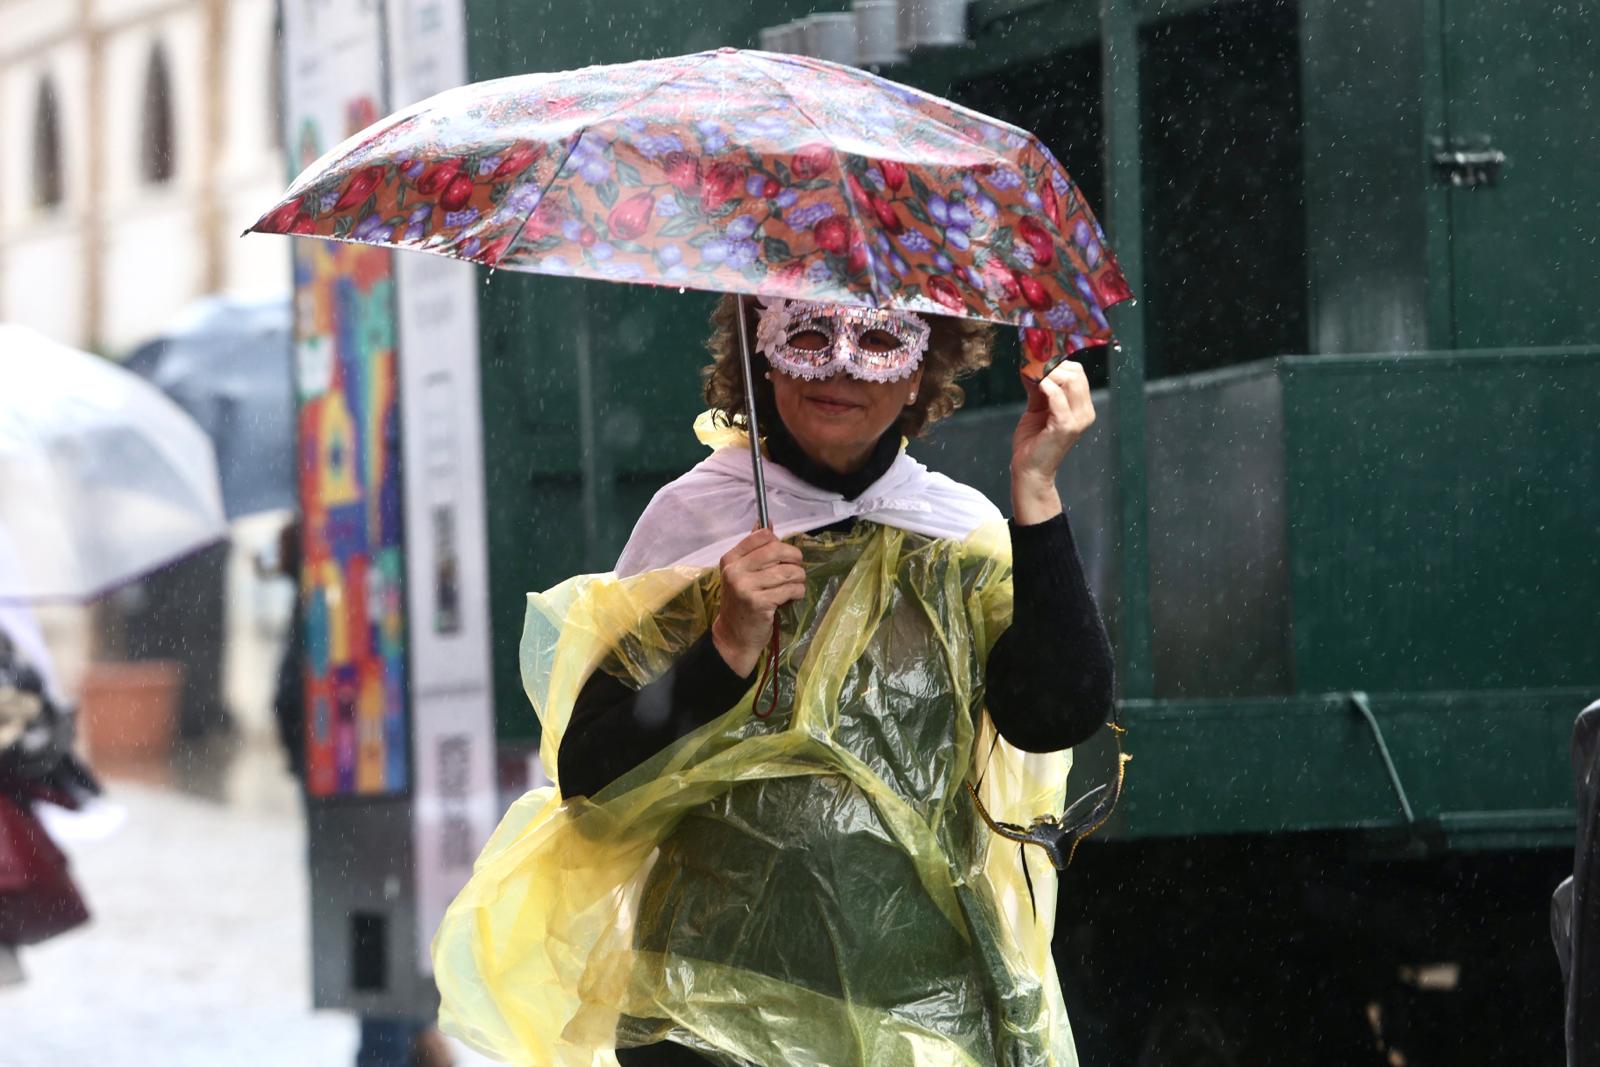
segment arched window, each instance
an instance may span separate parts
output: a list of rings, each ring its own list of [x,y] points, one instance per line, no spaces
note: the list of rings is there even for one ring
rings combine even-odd
[[[47,74],[39,81],[34,114],[32,165],[32,195],[35,206],[42,209],[56,207],[62,203],[64,191],[61,155],[61,138],[59,110],[53,84]]]
[[[151,183],[161,183],[171,180],[175,170],[173,113],[169,70],[164,50],[159,43],[152,46],[146,74],[141,151],[141,172],[144,179]]]

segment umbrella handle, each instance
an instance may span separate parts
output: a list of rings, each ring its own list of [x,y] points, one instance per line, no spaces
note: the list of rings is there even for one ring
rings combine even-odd
[[[746,312],[746,294],[736,295],[736,315],[739,335],[748,432],[759,522],[762,527],[771,528],[764,481],[763,464],[759,441],[759,431]],[[758,718],[767,718],[775,710],[778,696],[777,675],[777,662],[781,647],[778,621],[775,616],[771,640],[764,656],[763,670],[758,684],[756,700],[758,704],[769,683],[772,689],[771,699],[764,710],[751,709]]]
[[[759,521],[762,527],[771,527],[764,482],[763,463],[760,448],[751,352],[747,328],[746,295],[741,293],[736,296],[736,313],[740,345],[748,431]]]

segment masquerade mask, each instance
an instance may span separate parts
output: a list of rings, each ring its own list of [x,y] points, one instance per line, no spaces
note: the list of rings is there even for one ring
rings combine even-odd
[[[914,313],[777,299],[764,303],[758,320],[756,346],[776,370],[794,377],[814,380],[827,378],[842,370],[856,378],[873,382],[899,381],[913,374],[927,349],[931,327]]]

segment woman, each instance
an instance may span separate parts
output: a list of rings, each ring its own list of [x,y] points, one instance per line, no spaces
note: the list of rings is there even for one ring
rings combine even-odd
[[[719,307],[706,393],[715,417],[701,436],[722,448],[651,501],[611,576],[577,579],[530,601],[523,674],[545,729],[543,756],[562,793],[530,794],[507,817],[441,929],[435,951],[447,1029],[516,1062],[586,1063],[615,1044],[624,1063],[1074,1064],[1075,1057],[1048,951],[1054,883],[1009,846],[992,848],[965,786],[979,783],[997,817],[1025,821],[1061,804],[1067,761],[1057,753],[1088,738],[1111,713],[1111,654],[1054,487],[1057,467],[1094,416],[1082,368],[1066,363],[1035,387],[1013,437],[1011,555],[1001,515],[978,492],[923,469],[900,446],[961,403],[956,377],[988,363],[988,329],[958,319],[780,301],[749,312],[757,340],[757,407],[765,437],[772,530],[755,530],[750,468],[738,432],[744,412],[731,297]],[[783,636],[774,689],[755,683],[775,620]]]

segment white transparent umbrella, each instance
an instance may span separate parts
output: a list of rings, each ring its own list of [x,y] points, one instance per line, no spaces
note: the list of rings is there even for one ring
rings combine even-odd
[[[197,423],[149,383],[108,361],[57,342],[22,326],[0,324],[0,602],[92,599],[227,536],[213,446]]]

